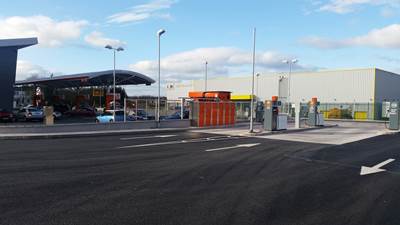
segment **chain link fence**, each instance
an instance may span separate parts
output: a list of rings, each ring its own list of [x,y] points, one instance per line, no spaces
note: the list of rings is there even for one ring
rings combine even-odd
[[[320,112],[323,113],[325,119],[338,119],[361,120],[387,120],[387,114],[389,102],[384,102],[382,103],[320,103],[319,108]],[[155,119],[157,107],[157,99],[133,99],[129,98],[127,101],[127,111],[128,115],[134,115],[146,117],[149,119]],[[162,99],[160,102],[160,118],[169,117],[179,114],[180,116],[182,100],[168,100]],[[250,119],[250,101],[235,101],[235,111],[236,121],[246,121]],[[282,103],[279,107],[279,112],[287,114],[294,119],[295,115],[294,104],[291,104],[291,111],[288,103]],[[300,118],[307,118],[309,109],[308,103],[300,103]],[[184,101],[183,109],[186,118],[189,114],[190,108],[190,101]],[[254,118],[257,113],[257,104],[255,101],[254,106]]]
[[[126,110],[128,115],[133,115],[145,118],[149,120],[154,120],[157,114],[157,99],[136,99],[128,98],[126,101]],[[182,105],[182,100],[170,100],[160,99],[160,118],[170,117],[173,118],[180,116]],[[189,110],[189,103],[186,101],[184,101],[183,109],[184,113],[184,117],[187,117]]]
[[[382,102],[380,103],[320,103],[319,107],[319,111],[323,114],[325,119],[338,119],[361,120],[388,120],[387,111],[388,113],[390,102]],[[237,120],[250,120],[250,102],[235,102],[236,106],[236,114]],[[288,103],[282,103],[279,107],[279,112],[282,113],[288,114],[292,120],[295,116],[294,104],[290,104],[292,108],[290,108]],[[307,118],[309,109],[308,103],[300,103],[300,118]],[[257,110],[256,103],[254,103],[254,110]],[[256,112],[253,114],[256,115]]]

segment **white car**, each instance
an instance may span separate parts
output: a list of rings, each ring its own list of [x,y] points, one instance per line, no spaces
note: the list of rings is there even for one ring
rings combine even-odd
[[[58,119],[62,117],[62,113],[58,112],[59,111],[54,111],[53,114],[54,119]]]

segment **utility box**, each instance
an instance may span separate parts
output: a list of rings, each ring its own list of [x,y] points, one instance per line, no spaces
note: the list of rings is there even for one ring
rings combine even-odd
[[[287,129],[287,115],[279,114],[279,107],[281,104],[277,96],[272,96],[272,100],[268,100],[265,102],[264,109],[264,130],[271,131],[283,130]]]
[[[44,119],[44,124],[47,125],[54,125],[54,117],[53,112],[54,114],[54,108],[51,106],[45,106],[43,107]]]
[[[287,130],[288,118],[289,117],[285,114],[278,114],[277,126],[277,130]]]
[[[389,129],[392,130],[399,130],[400,126],[400,119],[399,106],[399,102],[392,102],[390,103],[389,118]]]
[[[319,108],[319,103],[317,99],[318,98],[312,98],[312,100],[309,104],[308,123],[309,126],[324,126],[324,118],[322,113],[320,113]]]

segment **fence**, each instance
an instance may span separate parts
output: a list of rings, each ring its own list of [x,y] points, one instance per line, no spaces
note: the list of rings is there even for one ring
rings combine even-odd
[[[387,102],[380,103],[321,103],[319,107],[320,112],[323,113],[325,119],[339,119],[362,120],[387,120],[387,114],[389,103]],[[250,116],[250,102],[236,102],[236,116],[237,120],[249,120]],[[292,104],[292,108],[290,111],[289,103],[283,103],[279,108],[279,112],[288,114],[290,117],[294,118],[295,116],[294,104]],[[309,109],[308,103],[300,103],[300,117],[304,118],[308,117],[308,113]],[[254,110],[257,111],[256,103],[254,103]],[[254,117],[256,114],[254,112]]]
[[[378,103],[323,103],[319,105],[320,112],[323,113],[325,118],[332,119],[344,119],[365,120],[387,120],[385,109],[381,108],[386,104]]]
[[[126,101],[126,110],[128,115],[132,115],[148,117],[146,118],[150,119],[155,119],[157,112],[157,99],[129,99],[129,97]],[[182,100],[169,100],[161,99],[160,102],[160,116],[161,118],[174,115],[175,114],[180,116],[182,104]],[[185,115],[188,114],[189,108],[189,104],[186,100],[183,107]]]
[[[325,119],[340,119],[363,120],[387,120],[386,112],[388,105],[387,101],[382,103],[321,103],[319,107],[320,112],[323,113]],[[154,119],[156,115],[157,106],[157,99],[127,99],[127,111],[129,115],[147,116],[150,119]],[[160,102],[160,118],[177,114],[180,116],[181,108],[181,100],[168,100],[162,99]],[[235,112],[236,120],[239,121],[249,120],[250,116],[250,101],[241,101],[239,102],[235,102]],[[289,104],[283,103],[279,108],[280,113],[285,113],[294,118],[295,114],[294,109],[289,110]],[[308,115],[308,103],[301,103],[300,117],[305,119]],[[187,119],[190,109],[190,101],[184,101],[184,114]],[[257,111],[257,104],[254,102],[254,110]],[[293,103],[291,107],[294,107]]]

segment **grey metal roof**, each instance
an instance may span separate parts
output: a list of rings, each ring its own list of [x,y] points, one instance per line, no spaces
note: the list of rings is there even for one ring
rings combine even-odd
[[[21,81],[16,81],[15,85],[28,85],[33,84],[38,85],[49,86],[57,88],[79,87],[98,86],[109,86],[113,85],[113,70],[106,71],[94,72],[75,74],[71,75],[56,76],[51,78],[50,77],[46,78],[32,79]],[[156,82],[147,76],[136,72],[125,70],[116,70],[116,85],[137,85],[141,84],[150,85]]]
[[[0,47],[14,47],[18,49],[24,48],[30,46],[38,44],[38,39],[36,38],[20,38],[16,39],[0,39]]]

